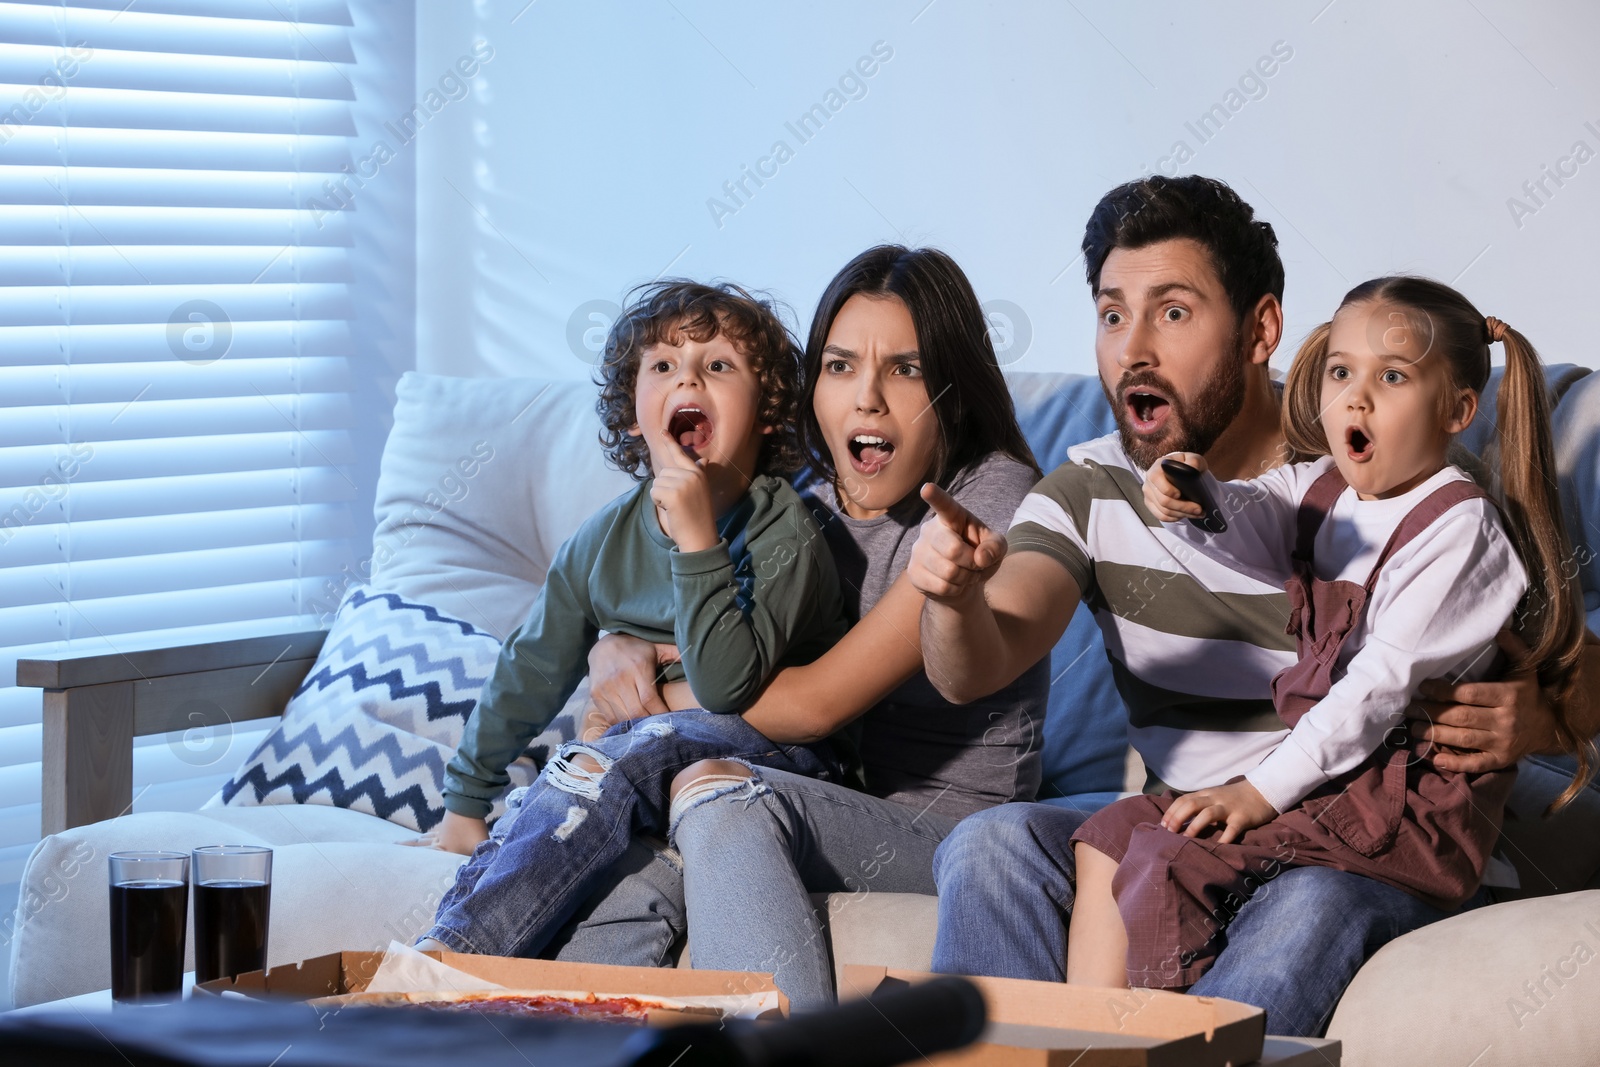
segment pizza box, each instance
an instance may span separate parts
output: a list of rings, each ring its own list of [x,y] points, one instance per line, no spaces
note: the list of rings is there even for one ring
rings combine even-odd
[[[987,1003],[988,1023],[978,1043],[958,1051],[935,1055],[925,1061],[928,1067],[1007,1067],[1018,1065],[1054,1067],[1232,1067],[1259,1062],[1284,1067],[1315,1063],[1319,1067],[1338,1067],[1339,1042],[1306,1042],[1265,1037],[1265,1014],[1261,1009],[1226,1000],[1144,989],[1106,989],[1015,979],[972,977]],[[931,974],[872,966],[846,965],[841,973],[840,999],[870,995],[898,985],[931,979]]]
[[[1253,1067],[1339,1067],[1341,1047],[1339,1040],[1317,1038],[1285,1037],[1268,1035],[1265,1040],[1262,1056]]]
[[[741,972],[587,964],[428,951],[426,956],[472,976],[515,990],[554,990],[651,997],[745,996],[755,993],[773,993],[783,1016],[788,1014],[788,999],[775,989],[771,975]],[[311,1001],[363,992],[385,957],[384,951],[343,951],[195,985],[196,996],[236,993],[248,996]],[[682,1015],[672,1012],[652,1012],[650,1022],[705,1021],[703,1015]],[[315,1006],[320,1010],[337,1010],[341,1005],[337,1001]]]

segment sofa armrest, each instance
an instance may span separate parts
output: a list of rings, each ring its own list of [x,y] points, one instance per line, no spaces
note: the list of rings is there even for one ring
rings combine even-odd
[[[325,630],[116,654],[17,661],[17,685],[44,688],[42,754],[42,833],[46,835],[124,814],[132,805],[132,738],[194,727],[210,727],[278,715],[311,668],[325,638]]]

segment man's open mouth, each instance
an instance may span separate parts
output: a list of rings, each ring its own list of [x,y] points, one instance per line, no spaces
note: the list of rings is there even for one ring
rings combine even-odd
[[[1372,455],[1373,443],[1369,435],[1359,427],[1351,426],[1346,430],[1346,443],[1348,453],[1351,459],[1358,461],[1364,461]]]
[[[1145,387],[1135,387],[1124,391],[1124,403],[1130,425],[1137,434],[1153,434],[1160,431],[1171,412],[1171,404],[1168,398],[1162,394]]]
[[[857,471],[866,474],[875,474],[892,460],[895,449],[894,444],[880,434],[856,433],[851,435],[847,442],[853,465]]]
[[[713,435],[713,424],[711,419],[701,408],[694,406],[685,406],[674,411],[669,419],[668,432],[686,451],[696,455],[708,444]]]

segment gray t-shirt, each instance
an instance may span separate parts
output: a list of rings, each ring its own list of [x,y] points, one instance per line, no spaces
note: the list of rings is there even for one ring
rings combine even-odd
[[[869,793],[956,818],[1008,801],[1033,799],[1040,783],[1040,752],[1049,681],[1048,655],[999,692],[962,706],[947,702],[920,671],[860,719],[860,749]],[[876,519],[859,520],[844,514],[833,487],[817,477],[800,485],[832,551],[847,612],[853,623],[869,611],[907,567],[920,524],[932,516],[926,504],[915,495]],[[953,497],[994,531],[1007,530],[1015,510],[1037,480],[1029,466],[1001,453],[994,453],[955,475],[948,488]]]

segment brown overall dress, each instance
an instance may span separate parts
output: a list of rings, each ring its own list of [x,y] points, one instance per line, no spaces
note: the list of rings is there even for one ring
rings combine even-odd
[[[1129,936],[1128,979],[1135,987],[1184,988],[1201,978],[1223,947],[1222,931],[1252,893],[1285,869],[1318,865],[1358,873],[1404,890],[1441,909],[1453,910],[1476,891],[1500,829],[1515,769],[1479,774],[1448,773],[1432,765],[1430,744],[1412,739],[1404,725],[1394,728],[1369,760],[1312,792],[1299,805],[1229,844],[1218,844],[1216,825],[1192,839],[1162,828],[1158,822],[1177,795],[1126,797],[1092,816],[1073,836],[1120,862],[1112,888]],[[1299,506],[1292,578],[1286,583],[1292,610],[1287,632],[1296,635],[1299,661],[1272,680],[1278,714],[1290,729],[1331,690],[1340,649],[1365,609],[1381,571],[1390,558],[1452,506],[1486,494],[1470,481],[1454,481],[1436,490],[1415,507],[1395,529],[1364,584],[1316,579],[1311,560],[1316,534],[1347,483],[1332,468],[1309,489]],[[1339,922],[1339,916],[1307,916],[1308,921]]]

